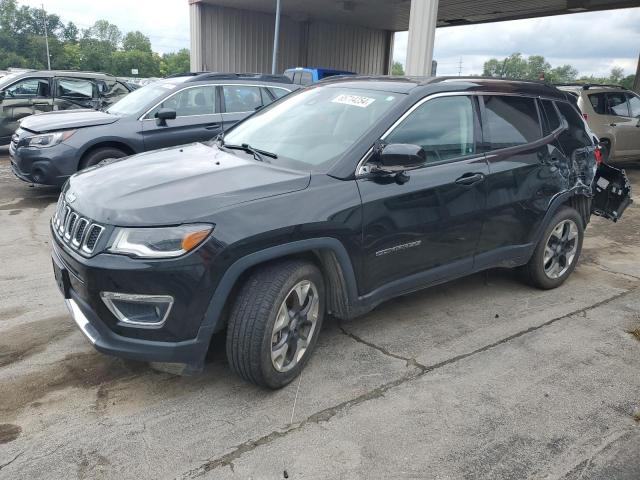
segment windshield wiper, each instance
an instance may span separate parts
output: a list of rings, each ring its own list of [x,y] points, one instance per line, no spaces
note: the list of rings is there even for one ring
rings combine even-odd
[[[278,158],[277,154],[263,150],[254,148],[246,143],[239,145],[226,144],[223,139],[220,139],[219,145],[225,148],[245,151],[246,152],[252,154],[256,160],[263,162],[265,161],[264,156],[269,157],[274,159]]]

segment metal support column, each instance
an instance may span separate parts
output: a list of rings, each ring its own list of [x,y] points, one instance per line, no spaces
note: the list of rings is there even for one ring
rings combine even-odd
[[[276,0],[276,11],[275,26],[274,41],[272,61],[272,66],[271,73],[276,75],[277,64],[278,50],[279,36],[280,26],[281,4],[281,0]]]
[[[420,76],[431,76],[432,64],[439,0],[411,0],[411,6],[409,24],[407,54],[406,66],[405,70],[407,75]]]

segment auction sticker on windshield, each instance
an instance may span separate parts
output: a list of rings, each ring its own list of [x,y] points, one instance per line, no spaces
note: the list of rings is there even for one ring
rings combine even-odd
[[[365,108],[372,104],[376,100],[373,98],[361,96],[345,94],[341,94],[332,100],[333,103],[337,103],[349,105],[358,107]]]

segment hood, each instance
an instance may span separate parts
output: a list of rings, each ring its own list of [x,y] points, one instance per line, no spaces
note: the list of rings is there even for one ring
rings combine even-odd
[[[95,110],[87,109],[80,109],[78,110],[71,110],[48,112],[29,116],[23,119],[20,124],[21,128],[37,133],[78,128],[109,124],[113,123],[119,119],[119,117]]]
[[[295,171],[256,161],[241,153],[237,156],[207,145],[197,143],[144,153],[91,168],[72,176],[65,187],[66,193],[73,192],[75,200],[71,206],[83,215],[101,223],[123,226],[167,225],[209,220],[214,212],[232,205],[304,189],[310,184],[310,173]]]

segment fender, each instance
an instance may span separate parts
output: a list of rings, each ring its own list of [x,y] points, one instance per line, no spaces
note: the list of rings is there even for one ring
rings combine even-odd
[[[341,268],[346,291],[348,304],[352,305],[356,304],[358,299],[356,279],[351,260],[343,244],[335,238],[329,237],[318,237],[320,238],[307,239],[276,246],[255,252],[237,260],[227,270],[220,281],[213,295],[206,312],[198,336],[206,332],[214,333],[221,330],[223,326],[220,321],[221,315],[227,299],[232,289],[240,276],[250,268],[264,262],[284,257],[293,254],[307,252],[320,249],[327,249],[333,252]]]

